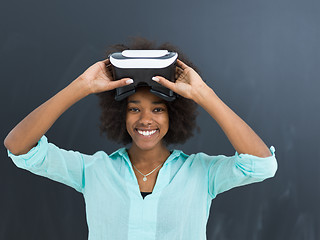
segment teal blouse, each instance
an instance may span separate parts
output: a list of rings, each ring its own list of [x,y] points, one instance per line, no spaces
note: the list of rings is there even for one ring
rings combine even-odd
[[[120,149],[109,155],[103,151],[99,151],[92,155],[83,154],[79,152],[63,150],[50,143],[44,135],[39,141],[37,146],[33,148],[26,154],[17,156],[7,152],[17,167],[25,169],[35,174],[43,176],[72,187],[83,195],[86,207],[86,215],[89,232],[89,240],[100,240],[104,239],[117,240],[162,240],[166,239],[201,240],[206,239],[206,226],[209,215],[212,200],[221,193],[235,187],[262,181],[275,175],[277,168],[277,164],[274,147],[269,148],[273,156],[262,158],[246,154],[240,154],[236,152],[234,156],[210,156],[204,153],[188,155],[179,150],[174,149],[159,171],[155,185],[152,193],[143,198],[129,158],[125,148]]]

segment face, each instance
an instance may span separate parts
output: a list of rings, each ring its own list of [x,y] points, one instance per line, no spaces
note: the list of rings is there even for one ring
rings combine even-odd
[[[169,127],[169,120],[168,111],[164,100],[150,93],[149,88],[139,88],[136,93],[128,97],[127,111],[126,116],[126,127],[128,132],[132,139],[132,147],[137,147],[142,150],[150,150],[159,147],[163,147],[163,143],[162,139],[168,131]]]

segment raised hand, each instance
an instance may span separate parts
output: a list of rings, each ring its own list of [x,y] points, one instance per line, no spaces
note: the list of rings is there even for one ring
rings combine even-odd
[[[129,78],[125,78],[118,80],[113,80],[113,79],[110,67],[111,66],[110,61],[109,59],[105,59],[107,60],[100,61],[94,64],[87,69],[83,74],[79,76],[79,81],[83,81],[87,84],[85,84],[88,88],[89,94],[102,92],[110,90],[127,85],[133,83],[133,80]]]
[[[154,76],[153,80],[170,89],[183,97],[195,100],[195,99],[201,90],[208,87],[196,71],[178,59],[177,60],[176,75],[177,79],[174,83],[168,80],[161,76]]]

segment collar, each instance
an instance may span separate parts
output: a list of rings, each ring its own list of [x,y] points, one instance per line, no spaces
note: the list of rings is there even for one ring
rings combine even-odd
[[[109,155],[112,158],[116,157],[116,155],[120,155],[130,166],[131,164],[131,162],[128,155],[127,151],[125,147],[124,147],[122,148],[121,148]],[[186,159],[188,156],[188,155],[184,153],[180,150],[173,149],[172,152],[165,162],[164,165],[166,165],[172,161],[176,158],[180,157],[180,155],[184,156]]]

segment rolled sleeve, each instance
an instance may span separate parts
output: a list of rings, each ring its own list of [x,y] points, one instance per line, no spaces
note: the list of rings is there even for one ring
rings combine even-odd
[[[277,162],[275,156],[275,150],[274,146],[271,146],[270,149],[272,156],[267,157],[263,158],[247,154],[241,154],[235,153],[236,159],[236,164],[238,168],[242,170],[244,174],[246,174],[251,177],[256,178],[262,178],[264,179],[269,178],[274,176],[277,170]]]
[[[227,157],[223,155],[218,156],[213,159],[209,167],[208,174],[209,195],[214,198],[219,194],[232,188],[245,185],[256,182],[260,182],[266,179],[274,176],[276,172],[278,167],[277,162],[275,155],[275,149],[273,146],[269,148],[272,155],[268,157],[263,158],[247,154],[238,154],[237,151],[233,157]]]
[[[27,170],[35,174],[46,177],[53,180],[64,184],[69,186],[73,188],[79,192],[82,192],[85,184],[85,174],[84,157],[81,153],[73,151],[69,151],[59,148],[53,144],[48,142],[46,136],[43,136],[38,142],[37,146],[31,149],[28,153],[20,155],[14,155],[8,149],[8,155],[12,160],[17,167]]]
[[[48,150],[48,141],[46,136],[42,136],[37,145],[31,149],[28,153],[20,155],[15,155],[8,150],[7,151],[9,156],[17,167],[25,169],[35,166],[35,165],[40,163],[43,161]]]

